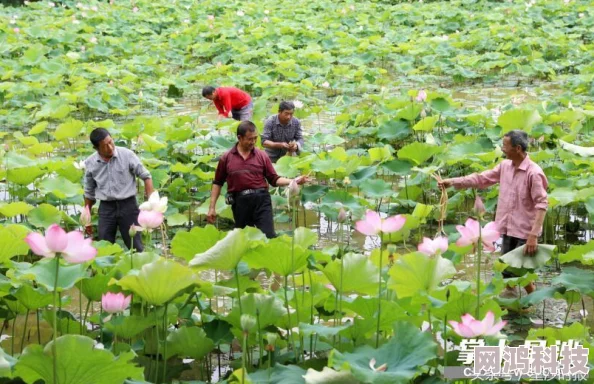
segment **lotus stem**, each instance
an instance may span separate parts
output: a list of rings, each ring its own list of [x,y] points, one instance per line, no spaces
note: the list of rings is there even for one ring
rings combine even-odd
[[[238,302],[240,314],[240,318],[242,314],[243,316],[243,312],[241,300],[241,294],[239,277],[238,266],[236,265],[234,269],[237,287],[238,295]]]
[[[284,289],[285,305],[287,313],[288,319],[288,328],[287,326],[289,344],[292,344],[292,349],[295,350],[294,345],[291,329],[291,317],[289,308],[289,304],[287,292],[288,280],[288,275],[284,275]]]
[[[381,299],[382,283],[381,285],[382,279],[382,273],[383,251],[383,232],[380,235],[380,251],[379,270],[378,275],[379,279],[378,284],[378,316],[377,320],[376,339],[376,348],[379,348],[380,329],[381,315]]]
[[[58,253],[55,258],[56,264],[54,284],[53,299],[53,317],[52,321],[53,325],[53,340],[52,344],[53,364],[53,372],[54,384],[58,384],[57,363],[58,356],[57,355],[57,318],[58,314],[57,291],[58,280],[59,274],[60,256]]]
[[[297,323],[298,324],[300,323],[299,306],[299,299],[297,295],[295,272],[294,254],[295,252],[295,224],[297,213],[296,207],[296,203],[292,203],[292,213],[293,219],[292,223],[293,233],[291,245],[291,271],[294,296],[295,300],[295,304]],[[300,344],[296,361],[298,362],[302,355],[303,345],[303,337],[301,333],[299,335]]]
[[[246,360],[247,348],[247,342],[248,332],[244,331],[243,332],[242,355],[242,371],[241,384],[245,384]]]
[[[154,315],[155,319],[155,327],[157,343],[156,362],[156,370],[155,375],[156,383],[158,384],[159,382],[159,359],[160,349],[159,340],[160,342],[159,335],[159,322],[157,314],[157,308],[155,307]]]
[[[80,335],[83,335],[83,320],[82,301],[82,285],[83,283],[82,280],[79,289],[79,311],[80,331]]]
[[[481,267],[482,245],[482,222],[479,214],[478,220],[479,228],[479,235],[477,247],[477,288],[476,286],[477,292],[477,303],[476,314],[475,318],[478,319],[480,318],[480,275]]]
[[[257,327],[258,328],[257,333],[258,340],[259,346],[259,369],[263,368],[262,367],[263,353],[263,344],[261,330],[260,313],[259,309],[256,309],[256,313]]]
[[[167,313],[168,303],[166,303],[165,306],[165,310],[163,316],[164,339],[164,346],[163,361],[164,365],[163,374],[163,382],[167,382],[166,376],[167,372]]]
[[[38,344],[42,345],[41,344],[40,325],[39,316],[39,309],[36,309],[36,320],[37,330]]]
[[[21,354],[22,354],[24,347],[25,340],[25,336],[27,332],[27,326],[29,314],[29,310],[27,309],[25,317],[25,320],[23,334],[21,340]]]

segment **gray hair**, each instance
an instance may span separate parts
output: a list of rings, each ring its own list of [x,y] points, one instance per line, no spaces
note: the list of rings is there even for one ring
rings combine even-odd
[[[512,146],[521,146],[523,151],[526,152],[528,147],[528,136],[526,132],[519,130],[513,130],[508,132],[503,136],[505,137],[509,137],[511,142]]]

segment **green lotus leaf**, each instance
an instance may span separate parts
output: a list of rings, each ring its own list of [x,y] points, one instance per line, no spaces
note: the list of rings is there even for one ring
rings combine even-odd
[[[115,266],[114,270],[126,274],[133,269],[135,270],[139,270],[145,265],[155,262],[161,258],[158,253],[147,251],[148,252],[136,253],[132,254],[126,253],[122,254],[119,259]]]
[[[243,311],[240,315],[239,306],[235,305],[225,319],[228,322],[238,329],[241,329],[241,325],[240,318],[242,314],[247,314],[259,319],[261,328],[264,328],[270,325],[278,325],[279,319],[284,315],[286,315],[286,310],[283,305],[283,302],[274,296],[254,293],[252,293],[241,296],[241,302]],[[256,327],[251,331],[256,332]]]
[[[537,110],[513,109],[505,112],[499,116],[497,124],[502,127],[502,134],[506,133],[512,130],[523,130],[529,134],[533,126],[541,122],[542,118]]]
[[[397,120],[388,120],[381,124],[378,130],[377,137],[381,139],[390,140],[402,140],[408,137],[412,133],[409,121],[402,119]]]
[[[594,240],[590,240],[588,243],[581,245],[571,245],[569,249],[566,253],[559,255],[559,259],[560,263],[569,263],[574,261],[578,261],[583,264],[588,265],[594,265]]]
[[[538,304],[546,299],[549,299],[554,297],[556,293],[560,293],[566,289],[562,287],[546,287],[544,288],[540,288],[527,295],[520,298],[520,304],[524,307],[531,305],[535,305]]]
[[[573,267],[568,267],[563,269],[563,272],[558,276],[552,279],[552,284],[560,284],[568,290],[574,290],[586,295],[592,296],[594,293],[594,275],[589,271],[588,271]]]
[[[21,63],[26,66],[35,66],[42,62],[41,61],[45,59],[44,56],[48,49],[41,44],[36,44],[29,47],[23,54],[21,58]]]
[[[429,116],[422,119],[412,127],[414,131],[418,131],[431,132],[435,126],[439,118],[439,116]]]
[[[343,259],[336,259],[329,263],[324,268],[318,267],[336,289],[340,291],[341,273],[341,260],[344,262],[342,280],[342,289],[343,293],[355,292],[365,294],[376,294],[378,287],[378,268],[371,262],[367,256],[360,254],[348,253],[343,256]]]
[[[83,190],[80,184],[76,184],[65,178],[60,176],[61,177],[52,177],[43,179],[39,184],[40,190],[45,194],[53,194],[60,199],[63,199],[82,195]]]
[[[565,206],[574,202],[578,200],[577,195],[577,191],[567,188],[555,188],[549,195],[549,200],[552,207],[559,205]]]
[[[302,377],[306,374],[306,370],[296,365],[287,365],[277,364],[269,371],[263,369],[255,372],[248,375],[246,374],[245,384],[251,383],[252,384],[267,384],[271,383],[294,384],[304,384],[304,378]],[[235,378],[236,382],[241,383],[241,369],[234,371],[232,376]]]
[[[416,376],[427,362],[437,356],[437,346],[430,333],[423,332],[414,325],[407,322],[395,322],[394,327],[394,336],[385,344],[376,349],[366,345],[357,348],[352,352],[341,353],[336,350],[331,351],[328,364],[335,369],[350,371],[356,379],[366,383],[391,384],[407,383]],[[376,368],[386,365],[385,371],[375,371],[369,365],[375,359]]]
[[[24,186],[31,184],[35,180],[46,173],[46,171],[36,166],[32,167],[25,167],[14,169],[7,169],[7,179],[9,182]]]
[[[75,138],[80,134],[84,124],[82,121],[76,120],[73,119],[59,125],[56,129],[54,133],[54,138],[57,140],[61,140]]]
[[[381,179],[374,179],[372,180],[368,180],[361,184],[361,191],[368,197],[377,199],[391,196],[395,193],[392,189],[392,185]]]
[[[33,265],[25,265],[24,268],[19,268],[12,271],[15,278],[25,281],[35,281],[46,288],[50,291],[54,290],[56,268],[57,258],[43,259],[37,262]],[[86,266],[83,264],[74,264],[72,265],[60,265],[59,269],[57,287],[59,291],[67,290],[73,287],[75,283],[86,276]]]
[[[95,349],[92,339],[84,336],[76,335],[65,335],[56,339],[58,380],[54,381],[53,370],[52,341],[44,347],[37,345],[31,345],[26,348],[15,367],[15,375],[30,383],[42,381],[48,384],[77,384],[84,383],[107,384],[122,383],[129,378],[140,380],[144,380],[143,368],[135,366],[132,361],[135,357],[134,352],[125,352],[116,357],[109,350]]]
[[[308,369],[306,373],[303,377],[305,380],[305,384],[358,384],[361,382],[355,378],[350,372],[346,371],[336,371],[328,367],[324,367],[321,372],[319,372],[311,368]]]
[[[376,147],[368,149],[370,161],[374,163],[377,162],[384,162],[393,159],[392,155],[393,149],[389,146],[385,145],[387,146],[380,147]]]
[[[403,119],[409,121],[414,121],[419,115],[423,108],[423,106],[419,104],[413,103],[411,103],[399,111],[395,117],[395,119]]]
[[[218,241],[215,245],[203,252],[195,255],[193,259],[189,262],[189,266],[197,266],[203,268],[212,268],[222,270],[230,270],[235,268],[241,259],[251,248],[255,247],[265,239],[264,234],[258,229],[251,227],[247,227],[243,229],[235,229],[227,233],[226,237]]]
[[[440,112],[445,112],[451,109],[450,103],[445,98],[439,97],[438,98],[432,99],[430,104],[432,109],[437,111]]]
[[[524,254],[525,245],[517,248],[501,256],[500,260],[514,268],[521,268],[533,270],[546,264],[546,263],[552,256],[556,247],[555,245],[543,244],[538,244],[536,255],[529,256]]]
[[[329,188],[324,185],[309,185],[301,188],[301,198],[303,202],[316,202],[325,195]]]
[[[171,243],[171,251],[173,255],[183,258],[189,261],[197,254],[205,252],[215,245],[225,235],[210,224],[204,227],[194,227],[190,232],[182,231],[177,231]]]
[[[155,152],[161,149],[166,148],[166,144],[159,141],[155,138],[154,137],[144,133],[140,135],[143,145],[142,143],[143,148],[147,150],[149,152]]]
[[[438,146],[428,144],[419,142],[414,142],[403,147],[397,152],[398,158],[412,161],[414,164],[419,165],[423,163],[433,156],[433,155],[441,152],[442,148]]]
[[[29,310],[33,310],[44,307],[53,303],[53,294],[42,287],[35,288],[26,283],[21,285],[17,291],[12,295],[17,299],[21,305],[25,306]]]
[[[126,316],[117,315],[112,317],[108,322],[104,323],[104,327],[108,330],[112,332],[117,336],[121,338],[128,339],[134,337],[150,327],[156,325],[153,316],[140,316],[136,315]]]
[[[570,340],[579,341],[582,345],[590,350],[589,356],[592,352],[591,338],[589,336],[589,329],[580,322],[575,322],[569,326],[561,328],[536,328],[530,329],[526,340],[546,340],[547,345],[555,345],[560,342],[566,342]]]
[[[26,236],[30,231],[27,227],[15,224],[4,226],[0,226],[0,264],[4,264],[13,257],[19,255],[26,255],[29,251],[29,246],[24,240]]]
[[[292,248],[291,239],[287,236],[283,236],[272,239],[266,244],[254,249],[247,251],[243,259],[252,269],[266,268],[282,276],[287,276],[304,268],[307,264],[307,260],[311,252],[306,248],[296,245]]]
[[[167,358],[177,355],[180,357],[188,357],[196,359],[201,359],[210,353],[215,346],[213,341],[207,337],[205,332],[202,328],[183,326],[169,333],[167,337],[167,342],[168,346],[166,358]]]
[[[440,256],[430,257],[418,252],[413,252],[405,255],[399,258],[389,272],[391,278],[388,283],[388,287],[394,290],[399,298],[412,297],[416,296],[421,293],[429,294],[436,289],[446,279],[451,277],[456,273],[456,269],[451,261]]]
[[[184,225],[188,223],[189,219],[188,215],[187,215],[180,213],[175,213],[171,215],[168,215],[166,218],[167,225],[170,227],[180,226]]]
[[[53,224],[60,224],[62,217],[61,213],[58,209],[51,205],[47,204],[42,204],[30,211],[28,215],[28,219],[31,224],[39,228],[47,228]]]
[[[13,203],[4,204],[0,205],[0,214],[7,217],[13,217],[19,215],[27,215],[28,212],[34,208],[30,205],[24,202],[15,202]]]
[[[299,323],[299,328],[300,332],[304,337],[308,337],[314,334],[319,336],[323,338],[330,339],[351,326],[351,324],[347,324],[340,326],[331,326],[320,324]]]
[[[404,176],[409,174],[413,166],[409,161],[405,161],[396,159],[385,163],[381,164],[382,167],[393,173],[397,175]]]
[[[150,304],[159,306],[164,304],[176,297],[181,291],[198,282],[196,275],[188,268],[174,261],[161,258],[152,263],[143,265],[141,269],[125,276],[114,283],[118,285],[123,289],[131,291],[145,300]]]
[[[572,144],[566,142],[562,140],[559,140],[560,146],[565,150],[583,157],[590,157],[594,156],[594,147],[585,147]]]
[[[108,284],[112,277],[111,275],[106,275],[102,273],[98,273],[90,277],[83,279],[78,282],[77,286],[81,291],[84,296],[90,301],[101,302],[102,298],[102,295],[109,291]]]

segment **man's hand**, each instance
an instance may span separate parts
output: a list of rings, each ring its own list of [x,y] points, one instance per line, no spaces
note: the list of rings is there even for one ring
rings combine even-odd
[[[93,236],[93,229],[92,225],[88,225],[86,226],[84,231],[86,235],[90,238],[94,237]]]
[[[302,185],[309,181],[309,180],[307,176],[300,176],[295,178],[295,182],[299,185]]]
[[[282,149],[289,150],[290,147],[288,143],[282,142],[278,143],[276,143],[277,149]]]
[[[296,152],[298,150],[298,146],[296,142],[293,141],[288,144],[289,146],[288,151],[291,152]]]
[[[531,256],[535,255],[537,250],[538,242],[537,236],[533,235],[529,235],[524,249],[524,254],[527,255]]]
[[[215,208],[209,208],[208,214],[207,215],[207,219],[208,223],[213,224],[215,224],[217,214]]]
[[[451,186],[452,186],[452,180],[450,179],[444,179],[440,181],[438,181],[438,185],[440,189],[445,189]]]

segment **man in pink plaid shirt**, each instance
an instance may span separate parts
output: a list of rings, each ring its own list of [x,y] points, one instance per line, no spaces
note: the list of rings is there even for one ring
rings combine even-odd
[[[490,170],[463,177],[445,179],[440,183],[440,187],[445,188],[452,186],[458,189],[467,188],[484,188],[499,183],[500,189],[495,220],[499,230],[503,236],[502,249],[502,255],[525,244],[525,254],[531,255],[535,254],[544,219],[548,207],[547,190],[548,181],[541,168],[530,159],[526,151],[528,146],[528,137],[526,133],[520,130],[514,130],[504,134],[502,149],[506,159]],[[531,283],[525,287],[528,294],[535,290],[535,284]],[[503,276],[507,278],[514,275],[504,271]]]

